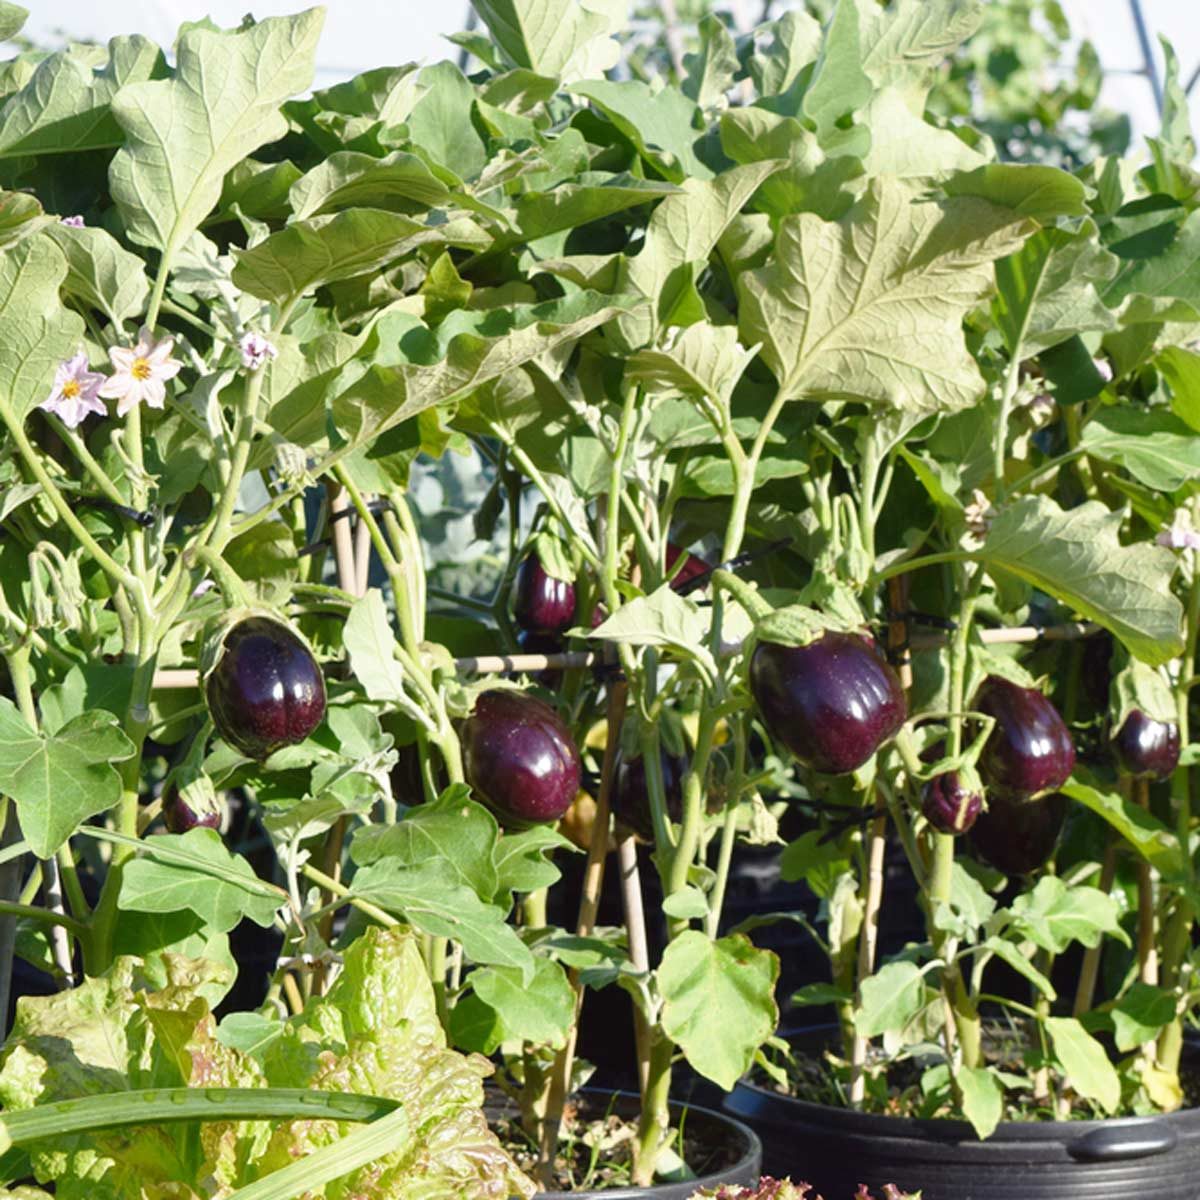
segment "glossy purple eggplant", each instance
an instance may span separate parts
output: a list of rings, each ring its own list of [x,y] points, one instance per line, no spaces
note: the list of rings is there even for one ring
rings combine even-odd
[[[974,705],[977,710],[993,717],[996,723],[980,758],[979,769],[990,795],[994,792],[1028,796],[1058,788],[1068,779],[1075,765],[1075,751],[1069,731],[1052,703],[1038,689],[1022,687],[998,676],[989,676],[979,690]]]
[[[1024,876],[1044,865],[1054,852],[1063,828],[1068,807],[1068,798],[1057,792],[1035,799],[989,793],[988,808],[979,815],[969,835],[971,849],[978,858],[1010,877]]]
[[[678,571],[672,579],[670,585],[673,590],[679,591],[698,577],[706,575],[711,571],[711,566],[705,560],[673,543],[667,543],[665,562],[668,574],[673,569],[681,556],[686,556]]]
[[[519,652],[523,654],[559,654],[564,652],[565,647],[561,638],[533,630],[523,630],[518,631],[516,640]],[[557,669],[548,669],[531,673],[532,677],[540,684],[549,690],[557,690],[562,680],[562,671]]]
[[[1156,721],[1139,709],[1132,709],[1112,742],[1119,767],[1122,772],[1132,777],[1163,780],[1170,777],[1178,765],[1181,749],[1179,726],[1173,723]]]
[[[267,617],[251,616],[237,623],[226,635],[221,655],[205,683],[206,701],[217,732],[236,749],[252,759],[263,760],[280,748],[303,741],[320,725],[325,716],[326,692],[320,668],[306,644],[286,626]]]
[[[616,783],[611,800],[611,809],[614,817],[629,829],[644,842],[653,843],[655,839],[653,819],[648,790],[644,756],[627,759],[618,752],[615,774]],[[683,779],[687,769],[687,759],[662,749],[660,755],[667,814],[672,822],[682,821]]]
[[[162,814],[167,830],[173,834],[183,834],[194,828],[205,828],[220,829],[222,814],[220,806],[200,808],[190,804],[185,800],[176,786],[172,784],[164,795],[162,805]]]
[[[576,602],[575,583],[559,579],[546,572],[538,555],[532,552],[521,563],[517,571],[513,610],[514,620],[522,630],[549,635],[561,633],[573,626]]]
[[[922,811],[931,826],[938,832],[957,836],[970,830],[975,823],[982,809],[983,797],[981,792],[965,785],[957,771],[947,771],[936,776],[924,785],[922,797]]]
[[[870,642],[856,634],[829,632],[802,648],[761,641],[755,650],[750,667],[750,685],[757,707],[772,736],[799,760],[822,774],[837,775],[849,773],[866,763],[879,747],[899,730],[908,714],[904,692],[897,674]]]
[[[581,781],[581,760],[570,733],[556,712],[538,698],[506,688],[482,692],[462,730],[463,761],[467,781],[481,800],[487,804],[508,829],[557,821],[573,803]]]

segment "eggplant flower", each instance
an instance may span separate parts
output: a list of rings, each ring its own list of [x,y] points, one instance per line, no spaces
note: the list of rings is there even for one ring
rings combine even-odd
[[[59,417],[68,428],[76,429],[90,412],[105,416],[108,408],[100,398],[106,378],[102,373],[89,371],[86,353],[81,350],[71,358],[60,363],[56,371],[51,393],[38,407]]]
[[[175,338],[168,336],[156,341],[144,326],[134,347],[112,347],[109,353],[115,372],[100,389],[100,396],[118,399],[118,416],[124,416],[137,405],[144,402],[148,407],[160,409],[164,406],[166,390],[165,383],[179,373],[183,365],[181,361],[170,357]]]

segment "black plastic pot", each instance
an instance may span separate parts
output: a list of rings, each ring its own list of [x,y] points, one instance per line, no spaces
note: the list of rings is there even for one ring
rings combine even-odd
[[[758,1136],[750,1127],[730,1116],[703,1107],[672,1102],[672,1121],[678,1127],[681,1122],[688,1134],[695,1135],[702,1144],[715,1149],[728,1145],[728,1164],[708,1170],[698,1178],[679,1183],[661,1184],[646,1188],[631,1187],[599,1191],[551,1192],[539,1193],[539,1200],[687,1200],[699,1189],[728,1185],[757,1186],[762,1166],[762,1145]],[[579,1095],[580,1101],[598,1116],[611,1112],[628,1119],[636,1118],[640,1105],[635,1094],[606,1092],[598,1089],[585,1089]]]
[[[892,1182],[903,1191],[920,1191],[923,1200],[1127,1200],[1143,1196],[1161,1200],[1196,1200],[1200,1195],[1200,1108],[1155,1116],[1054,1122],[1002,1122],[991,1137],[981,1142],[966,1121],[918,1120],[855,1112],[787,1097],[745,1080],[728,1096],[724,1107],[751,1125],[763,1140],[765,1173],[803,1180],[824,1196],[851,1196],[861,1183],[873,1190]]]

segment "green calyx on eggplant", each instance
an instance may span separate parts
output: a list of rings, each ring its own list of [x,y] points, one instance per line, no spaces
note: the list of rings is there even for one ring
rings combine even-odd
[[[1026,797],[1058,789],[1068,780],[1075,766],[1075,749],[1068,729],[1052,703],[1037,689],[1024,687],[998,676],[989,676],[979,688],[973,708],[994,718],[995,724],[980,756],[979,771],[990,797],[999,794]]]
[[[974,826],[983,808],[983,794],[977,780],[972,779],[973,772],[952,770],[942,772],[926,782],[922,791],[922,812],[932,828],[940,833],[957,836],[967,832]]]
[[[205,700],[216,731],[239,752],[260,762],[281,748],[302,742],[319,727],[325,716],[326,694],[322,672],[309,646],[297,630],[273,614],[252,610],[233,610],[206,643],[202,671]]]
[[[902,727],[907,715],[906,699],[899,677],[870,639],[854,633],[827,631],[804,646],[790,646],[762,640],[755,649],[750,666],[750,684],[757,708],[773,738],[803,763],[821,774],[845,775],[859,768]]]
[[[557,821],[572,805],[581,783],[581,759],[569,730],[553,708],[535,697],[515,690],[496,688],[478,695],[471,714],[463,723],[461,736],[465,777],[478,798],[488,806],[506,828],[515,829]]]

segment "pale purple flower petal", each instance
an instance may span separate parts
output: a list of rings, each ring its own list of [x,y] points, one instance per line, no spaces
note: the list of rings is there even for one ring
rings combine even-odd
[[[1156,537],[1156,541],[1159,545],[1176,550],[1200,550],[1200,532],[1176,524],[1160,532]]]
[[[247,331],[238,342],[244,367],[252,371],[257,370],[267,362],[276,358],[278,352],[276,347],[259,333],[252,331]]]
[[[85,223],[84,218],[80,215],[69,215],[61,218],[60,223],[63,225],[74,228],[85,228]]]
[[[57,367],[50,395],[40,404],[40,408],[57,416],[71,429],[76,429],[90,412],[105,416],[108,410],[100,397],[105,375],[89,370],[86,353],[80,351],[70,359],[64,361]]]
[[[142,327],[135,347],[114,347],[108,352],[115,371],[100,390],[100,395],[118,399],[118,415],[123,416],[143,402],[149,407],[161,409],[164,405],[166,393],[165,382],[178,374],[184,363],[170,357],[175,338],[168,336],[156,342],[150,332]]]

